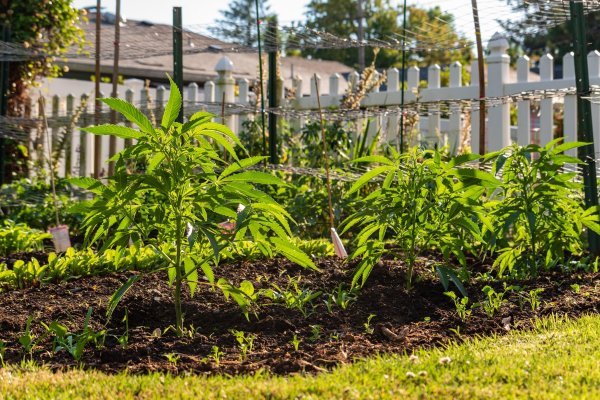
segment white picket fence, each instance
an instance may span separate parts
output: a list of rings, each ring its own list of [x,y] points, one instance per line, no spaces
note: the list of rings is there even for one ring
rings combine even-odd
[[[523,145],[536,142],[543,144],[551,140],[554,134],[554,112],[561,107],[564,117],[564,135],[567,142],[577,138],[577,105],[574,93],[575,81],[574,55],[570,53],[563,58],[563,79],[553,79],[554,61],[552,56],[546,55],[539,61],[540,81],[530,81],[530,59],[522,56],[518,61],[516,83],[510,80],[510,60],[507,52],[509,45],[505,38],[497,33],[490,41],[488,47],[486,96],[497,98],[535,91],[554,91],[572,89],[565,97],[543,98],[537,105],[526,99],[511,104],[517,108],[518,125],[510,127],[510,102],[498,102],[487,109],[487,151],[497,150],[515,141]],[[479,94],[477,61],[471,65],[471,82],[467,87],[462,80],[462,65],[456,62],[449,66],[450,72],[449,87],[441,87],[441,68],[437,65],[429,66],[427,87],[419,87],[420,70],[415,67],[408,68],[404,98],[405,104],[423,103],[426,111],[418,123],[419,143],[430,145],[447,145],[452,149],[458,148],[462,133],[467,129],[467,137],[479,138]],[[235,80],[233,76],[234,64],[225,56],[215,67],[219,77],[213,82],[207,82],[202,91],[195,82],[184,89],[185,110],[209,109],[219,115],[221,102],[230,107],[236,105],[247,106],[254,103],[248,79]],[[61,160],[59,173],[84,176],[93,174],[94,139],[76,128]],[[398,109],[401,104],[400,72],[393,67],[387,71],[386,90],[380,91],[377,87],[362,100],[362,107]],[[296,78],[291,83],[295,91],[295,99],[285,99],[282,89],[279,94],[283,108],[299,111],[317,110],[316,92],[323,78],[310,79],[308,93],[302,79]],[[70,95],[65,100],[55,96],[50,103],[47,112],[53,121],[51,127],[56,137],[58,131],[87,97],[85,93],[79,98]],[[159,118],[168,97],[168,90],[161,86],[155,90],[142,89],[138,95],[131,90],[125,92],[125,99],[136,104],[145,110],[152,110]],[[320,101],[323,108],[338,107],[346,87],[358,82],[358,73],[352,73],[347,81],[337,73],[329,77],[327,93],[321,93]],[[396,141],[400,118],[398,113],[377,115],[372,130],[381,129],[381,140]],[[600,85],[600,52],[592,51],[588,56],[591,85]],[[592,104],[594,135],[597,150],[600,146],[600,105]],[[244,120],[254,116],[245,114],[227,116],[224,122],[238,132]],[[87,104],[77,123],[78,127],[93,123],[93,104]],[[442,118],[437,102],[448,102],[450,106],[446,113],[449,118]],[[539,127],[532,126],[532,110],[539,106]],[[108,158],[108,137],[103,137],[102,153],[103,161]],[[465,111],[458,105],[459,101],[473,103],[473,108]],[[471,151],[478,152],[478,139],[470,141]],[[117,150],[122,149],[125,142],[117,140]],[[107,110],[103,110],[103,116],[108,116]],[[59,111],[65,102],[64,112]]]

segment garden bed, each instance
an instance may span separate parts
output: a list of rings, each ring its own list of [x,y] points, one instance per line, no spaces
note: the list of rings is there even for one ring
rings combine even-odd
[[[424,258],[418,262],[418,279],[412,291],[405,291],[404,268],[399,261],[386,260],[374,269],[365,286],[345,310],[334,304],[331,314],[322,299],[340,285],[349,285],[353,268],[332,257],[318,261],[321,273],[302,269],[283,259],[235,263],[220,267],[216,274],[238,284],[243,280],[251,281],[256,288],[289,287],[289,277],[295,278],[300,289],[324,293],[302,312],[262,298],[258,307],[250,312],[248,321],[234,302],[226,300],[221,292],[201,288],[192,299],[186,293],[184,304],[185,324],[189,329],[185,338],[177,338],[172,330],[165,332],[165,328],[174,323],[172,295],[164,272],[145,274],[124,297],[108,326],[108,331],[103,348],[87,348],[81,361],[85,366],[107,372],[129,371],[134,372],[158,371],[237,374],[265,370],[278,374],[324,371],[334,366],[379,353],[401,353],[441,344],[447,341],[529,328],[534,318],[554,313],[578,316],[587,313],[597,313],[600,302],[600,273],[584,273],[565,275],[553,273],[525,282],[509,282],[527,288],[522,292],[506,292],[507,301],[494,316],[488,317],[480,307],[473,308],[472,315],[463,322],[458,316],[454,305],[431,270],[431,260]],[[41,322],[59,321],[73,331],[81,330],[88,307],[94,307],[91,322],[93,329],[102,329],[108,299],[132,273],[88,277],[57,284],[0,294],[0,340],[7,343],[6,362],[18,362],[25,357],[18,340],[29,316],[33,316],[32,331],[39,336],[44,332]],[[79,365],[66,351],[54,353],[49,339],[34,348],[33,359],[55,369]],[[253,347],[244,359],[232,330],[244,332],[245,337],[254,335]],[[534,311],[522,294],[541,287],[539,308]],[[483,299],[482,287],[488,284],[480,281],[466,286],[470,298]],[[123,318],[126,308],[128,317],[128,344],[124,347],[115,339],[126,332]],[[502,283],[489,283],[499,292],[503,291]],[[214,357],[215,345],[222,355]]]

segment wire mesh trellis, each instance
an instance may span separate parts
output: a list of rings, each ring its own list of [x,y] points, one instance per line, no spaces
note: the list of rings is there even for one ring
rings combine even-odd
[[[473,45],[469,39],[457,40],[456,36],[438,37],[433,40],[427,33],[429,26],[427,22],[422,26],[407,30],[405,35],[397,33],[377,38],[370,38],[360,41],[351,37],[340,37],[328,32],[305,26],[280,26],[278,37],[273,37],[265,30],[262,34],[268,51],[284,51],[288,49],[348,49],[360,47],[385,48],[400,50],[404,41],[406,50],[418,51],[448,50],[469,48]],[[480,104],[470,100],[442,100],[413,102],[402,106],[396,105],[365,107],[358,110],[335,108],[324,111],[324,118],[329,121],[356,120],[379,117],[391,117],[407,114],[423,116],[446,115],[457,112],[462,113],[477,112]],[[170,40],[155,40],[165,35],[170,37],[173,27],[165,24],[147,24],[144,35],[124,29],[121,33],[121,59],[136,59],[172,55]],[[255,47],[226,43],[208,33],[205,25],[189,25],[184,28],[184,54],[194,54],[211,52],[228,53],[244,53],[257,51]],[[563,23],[569,19],[569,1],[560,0],[538,1],[526,0],[522,3],[527,9],[529,18],[526,22],[531,28],[540,30]],[[573,88],[560,89],[532,90],[505,96],[489,96],[483,99],[486,109],[502,105],[528,101],[534,103],[549,99],[557,100],[576,94]],[[59,54],[48,54],[39,49],[13,42],[0,42],[0,61],[16,62],[39,58],[57,58]],[[22,142],[29,140],[31,130],[36,129],[38,122],[36,118],[13,118],[1,117],[0,122],[0,136]],[[223,117],[255,114],[257,109],[255,104],[225,104],[205,101],[191,103],[195,107],[210,110],[219,115],[224,107]],[[267,109],[268,113],[289,119],[318,119],[318,111],[307,109],[303,110],[288,106]],[[499,18],[509,14],[508,6],[497,1],[495,5],[485,1],[485,8],[480,8],[480,13],[494,14]],[[59,56],[74,60],[94,58],[94,47],[88,46],[81,51],[75,49]],[[113,55],[112,37],[104,34],[101,58],[110,59]],[[584,4],[586,14],[600,10],[600,0],[578,0]],[[592,94],[585,98],[595,104],[600,104],[600,88],[593,88]],[[49,124],[58,125],[66,122],[63,116],[49,117]],[[90,43],[95,42],[95,33],[91,29],[87,38]],[[464,15],[458,14],[452,22],[441,21],[448,24],[463,20]],[[102,113],[101,121],[108,119],[108,113]],[[427,1],[419,6],[437,3],[432,1]],[[135,105],[144,106],[144,102],[137,101]],[[152,46],[141,45],[152,42]]]

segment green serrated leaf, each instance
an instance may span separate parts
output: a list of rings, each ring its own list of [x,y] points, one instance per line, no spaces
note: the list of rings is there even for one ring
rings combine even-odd
[[[170,93],[168,101],[163,114],[161,124],[164,129],[168,130],[178,117],[181,110],[182,100],[181,93],[176,83],[168,76],[170,83]]]
[[[100,100],[111,108],[122,114],[125,118],[131,122],[136,124],[144,132],[150,134],[154,134],[155,132],[153,127],[149,119],[139,110],[134,106],[124,100],[116,98],[105,98]]]
[[[110,135],[119,137],[125,139],[140,139],[144,137],[143,132],[121,125],[106,124],[104,125],[93,126],[82,128],[82,130],[96,135]]]

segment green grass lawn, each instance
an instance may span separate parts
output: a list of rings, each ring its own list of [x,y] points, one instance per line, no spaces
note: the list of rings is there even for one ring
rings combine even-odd
[[[223,398],[243,400],[269,398],[302,399],[393,399],[416,398],[423,399],[476,398],[511,399],[515,398],[558,399],[600,399],[600,316],[593,315],[575,321],[541,320],[534,331],[514,333],[501,337],[483,338],[428,351],[421,351],[412,356],[381,356],[340,367],[333,372],[312,376],[277,377],[262,375],[242,377],[224,377],[174,376],[158,374],[133,376],[125,374],[113,376],[95,372],[76,371],[53,373],[43,369],[24,371],[11,367],[0,370],[0,399],[36,399],[40,398],[67,399],[79,398],[158,399],[188,398],[193,399]]]

